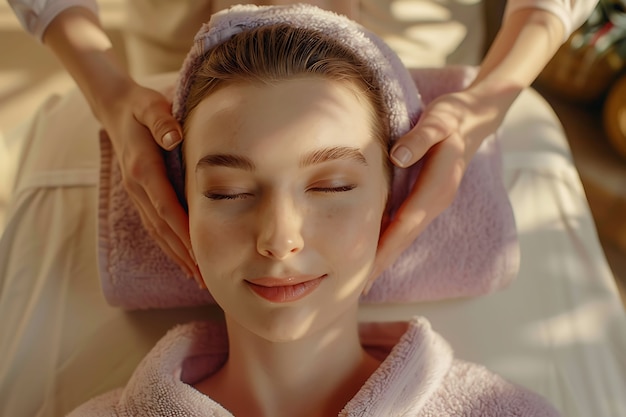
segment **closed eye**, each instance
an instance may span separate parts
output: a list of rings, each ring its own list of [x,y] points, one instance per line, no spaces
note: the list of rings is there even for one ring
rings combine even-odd
[[[208,192],[203,194],[207,198],[214,201],[227,200],[236,200],[245,199],[252,196],[252,194],[248,193],[225,194],[221,193]],[[336,187],[314,187],[309,189],[309,191],[327,193],[334,193],[347,192],[352,190],[356,188],[356,185],[352,184]]]
[[[205,197],[211,200],[217,201],[222,200],[233,200],[244,199],[252,195],[248,193],[228,194],[210,193],[208,192],[203,194]]]
[[[316,187],[308,189],[311,191],[318,192],[332,193],[345,192],[350,191],[356,188],[356,185],[352,184],[349,185],[348,185],[337,187]]]

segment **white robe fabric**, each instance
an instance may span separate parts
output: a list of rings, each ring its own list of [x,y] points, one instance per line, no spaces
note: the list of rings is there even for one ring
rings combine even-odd
[[[542,398],[495,375],[483,367],[454,359],[449,345],[431,329],[430,324],[424,318],[415,318],[409,322],[362,324],[360,330],[363,346],[383,362],[338,415],[344,417],[436,417],[476,415],[483,417],[556,417],[560,414]],[[214,322],[196,322],[176,327],[165,335],[138,366],[125,387],[102,395],[84,404],[72,412],[69,417],[106,417],[129,416],[155,417],[196,416],[233,417],[231,413],[209,397],[196,390],[191,386],[215,372],[226,362],[228,351],[226,331],[223,326]]]

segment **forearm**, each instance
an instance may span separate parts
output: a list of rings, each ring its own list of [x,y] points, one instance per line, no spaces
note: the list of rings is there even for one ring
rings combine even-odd
[[[43,35],[43,42],[51,49],[74,79],[86,98],[94,114],[102,121],[103,111],[109,108],[133,81],[123,66],[116,57],[110,40],[101,26],[96,15],[90,10],[79,7],[72,7],[61,12],[49,25]]]
[[[511,96],[512,101],[519,92],[530,85],[553,56],[562,43],[564,36],[564,27],[561,20],[552,13],[539,9],[526,8],[514,11],[507,17],[482,63],[477,77],[470,88],[477,90],[494,90],[502,91]]]

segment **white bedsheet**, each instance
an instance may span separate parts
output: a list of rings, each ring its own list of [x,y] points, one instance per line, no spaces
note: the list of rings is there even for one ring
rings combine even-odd
[[[5,230],[0,241],[0,416],[61,416],[92,396],[123,384],[142,356],[175,323],[219,314],[214,307],[160,311],[126,312],[108,306],[101,295],[96,267],[96,191],[98,168],[97,127],[80,95],[76,93],[49,99],[34,119],[2,139],[0,161],[3,179],[13,185]],[[484,364],[492,370],[547,397],[566,416],[626,417],[626,317],[612,276],[602,252],[580,181],[558,122],[546,103],[530,90],[522,95],[505,121],[505,179],[518,224],[522,254],[521,274],[514,284],[499,293],[481,298],[412,305],[363,306],[363,320],[394,320],[417,314],[429,317],[435,329],[450,341],[458,357]],[[155,84],[170,80],[168,75]]]

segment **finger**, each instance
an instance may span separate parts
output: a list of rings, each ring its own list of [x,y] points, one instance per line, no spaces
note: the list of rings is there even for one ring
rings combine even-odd
[[[204,281],[197,265],[195,267],[194,274],[195,280],[198,285],[199,289],[208,291],[208,287],[207,287],[205,282]]]
[[[436,217],[451,204],[457,191],[466,168],[463,147],[459,141],[449,140],[437,145],[427,156],[421,172],[410,194],[399,209],[395,217],[384,231],[380,239],[372,275],[374,278],[378,276],[395,261],[400,254],[409,247],[435,217]]]
[[[131,196],[139,213],[143,225],[145,229],[167,256],[177,264],[183,271],[187,277],[193,279],[194,275],[188,264],[183,261],[161,237],[156,231],[156,229],[150,218],[146,213],[144,209],[144,205],[135,197],[135,193],[132,193]]]
[[[164,197],[159,197],[159,200],[151,199],[149,195],[147,187],[144,187],[145,198],[140,203],[155,232],[162,244],[170,249],[171,252],[175,253],[177,258],[182,260],[187,266],[191,270],[195,269],[195,260],[193,259],[188,236],[187,215],[179,204],[173,191],[165,192],[161,191]],[[176,226],[183,229],[183,233],[179,234],[174,228]]]
[[[423,157],[433,146],[449,137],[454,130],[453,122],[455,119],[447,117],[449,110],[443,108],[442,104],[439,108],[435,102],[432,107],[427,108],[414,128],[404,136],[398,139],[396,143],[392,148],[390,153],[390,157],[393,163],[399,167],[404,168],[412,165]]]
[[[170,230],[177,236],[177,240],[181,241],[188,253],[188,257],[192,259],[194,264],[189,234],[187,214],[181,205],[171,183],[168,178],[163,158],[157,152],[156,156],[138,155],[127,161],[129,177],[125,179],[127,186],[135,195],[154,225],[159,226],[158,219],[164,221]]]
[[[135,204],[142,214],[144,225],[152,231],[152,235],[159,245],[173,260],[185,267],[186,272],[191,276],[198,278],[199,274],[195,273],[196,269],[196,262],[192,255],[189,236],[187,215],[179,203],[171,184],[167,178],[163,159],[158,151],[154,152],[157,147],[143,126],[144,135],[137,134],[136,138],[145,137],[145,146],[130,154],[126,152],[124,184]],[[138,144],[144,143],[136,139],[134,143]]]
[[[408,218],[398,219],[394,219],[388,226],[380,237],[374,265],[373,269],[370,275],[370,288],[372,282],[381,275],[384,270],[391,266],[400,254],[412,243],[422,230],[421,226],[425,227],[426,211],[416,211],[412,213],[411,223],[409,223]]]
[[[167,179],[162,159],[158,157],[155,161],[140,160],[132,164],[132,169],[129,171],[130,175],[124,178],[124,183],[136,206],[140,208],[145,218],[153,229],[167,244],[170,249],[191,268],[195,265],[195,261],[191,255],[187,216],[183,209],[180,205],[170,183]],[[153,195],[157,194],[163,197],[151,197],[150,191]],[[155,187],[161,187],[156,191],[152,191]],[[172,223],[178,230],[172,229]]]
[[[198,286],[199,289],[206,290],[207,288],[197,265],[193,264],[189,265],[189,259],[182,259],[172,248],[169,242],[162,238],[161,236],[156,230],[150,221],[147,215],[143,214],[142,219],[144,226],[150,235],[169,258],[177,264],[185,274],[187,278],[194,280]]]
[[[165,222],[169,227],[168,229],[173,232],[179,241],[183,244],[188,255],[195,265],[191,248],[188,216],[178,199],[177,195],[167,177],[164,166],[160,162],[158,167],[151,170],[152,174],[143,178],[142,181],[143,189],[150,200],[153,209],[157,216]]]
[[[155,99],[147,106],[143,107],[140,113],[136,116],[137,120],[149,129],[155,141],[164,149],[170,150],[179,144],[182,139],[182,131],[178,122],[171,114],[171,105],[165,97],[159,93],[155,92]]]

